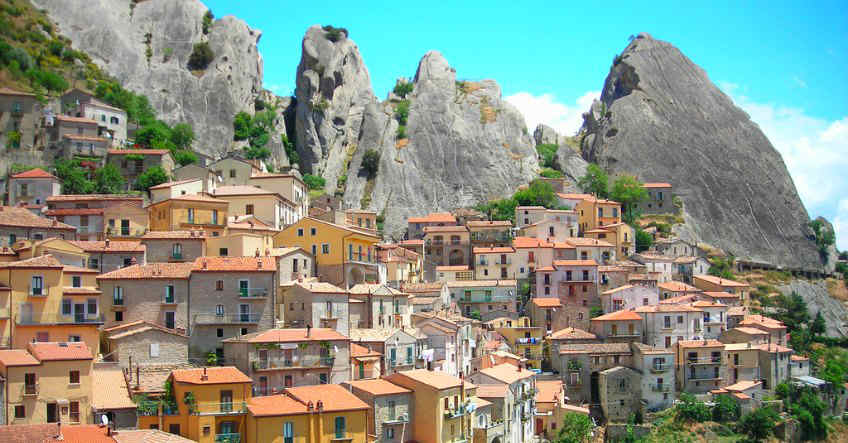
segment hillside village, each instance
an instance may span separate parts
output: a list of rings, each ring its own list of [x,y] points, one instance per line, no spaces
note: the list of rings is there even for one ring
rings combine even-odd
[[[239,147],[213,157],[191,149],[195,137],[189,125],[170,127],[155,118],[144,97],[124,90],[102,75],[55,86],[7,73],[16,56],[11,48],[0,56],[0,142],[7,155],[0,188],[0,441],[324,442],[517,443],[556,441],[666,441],[688,438],[678,423],[701,428],[700,441],[778,438],[785,441],[818,440],[848,434],[839,422],[848,407],[848,340],[826,332],[841,327],[794,294],[775,288],[792,280],[825,281],[844,291],[845,256],[833,268],[787,267],[741,259],[714,246],[687,240],[678,181],[642,182],[630,175],[610,175],[593,163],[578,177],[569,177],[553,159],[564,147],[536,141],[539,169],[510,196],[476,205],[408,216],[402,235],[385,231],[386,211],[369,210],[364,197],[356,206],[316,175],[301,172],[297,163],[275,164],[265,148],[276,114],[236,116],[233,122]],[[810,225],[823,258],[834,245],[833,230],[816,221]],[[372,189],[380,155],[358,164]]]

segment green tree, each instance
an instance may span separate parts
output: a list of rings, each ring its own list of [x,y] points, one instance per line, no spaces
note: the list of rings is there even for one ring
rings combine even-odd
[[[244,148],[245,156],[249,159],[257,159],[264,160],[270,157],[271,151],[267,147],[263,146],[248,146]]]
[[[565,414],[560,428],[555,438],[553,439],[553,443],[582,443],[587,442],[591,438],[593,425],[590,419],[587,415],[569,412]]]
[[[679,398],[680,402],[676,407],[676,419],[679,420],[693,422],[702,422],[710,420],[712,415],[708,407],[702,402],[697,401],[693,395],[688,393],[681,393]]]
[[[323,177],[315,175],[309,174],[304,174],[303,179],[304,182],[310,190],[319,190],[324,188],[326,181]]]
[[[653,236],[649,233],[637,227],[634,227],[635,235],[635,243],[636,252],[640,252],[645,251],[649,249],[653,243]]]
[[[777,299],[776,308],[773,314],[774,318],[783,322],[786,326],[788,331],[791,333],[803,327],[810,319],[807,305],[804,299],[797,293],[793,291],[790,295],[780,295]]]
[[[734,279],[735,277],[732,270],[734,258],[731,256],[725,258],[719,257],[714,257],[709,259],[711,265],[707,274],[727,279]]]
[[[300,159],[299,154],[296,149],[295,144],[289,140],[286,134],[281,134],[281,141],[290,164],[293,166],[296,165],[300,166]]]
[[[614,181],[610,195],[610,199],[622,203],[622,210],[626,222],[633,223],[638,216],[636,212],[639,203],[646,200],[648,196],[647,192],[642,183],[633,176],[624,175],[619,177]]]
[[[252,118],[248,113],[242,111],[235,115],[233,124],[234,130],[234,140],[239,141],[245,140],[249,137],[252,124],[251,122]]]
[[[171,128],[162,121],[156,120],[139,129],[136,133],[135,139],[136,143],[150,148],[159,149],[165,149],[172,150],[176,147],[171,140]]]
[[[195,135],[191,126],[186,123],[178,123],[171,128],[170,139],[174,146],[178,149],[189,149],[195,138]]]
[[[738,420],[740,413],[740,409],[739,404],[728,395],[718,395],[712,408],[712,419],[717,422],[725,422]]]
[[[751,440],[756,442],[764,440],[770,436],[779,419],[777,412],[772,407],[760,407],[741,417],[738,423],[738,431],[746,435]]]
[[[402,98],[406,98],[407,95],[412,92],[414,88],[414,84],[406,81],[398,81],[393,89],[393,93],[401,97]]]
[[[557,170],[549,168],[545,168],[540,171],[539,175],[542,177],[547,178],[561,178],[563,177],[563,173]]]
[[[402,100],[397,103],[395,110],[395,116],[401,126],[405,126],[408,120],[409,112],[410,100]]]
[[[95,186],[93,182],[89,180],[86,170],[81,167],[78,160],[60,160],[56,161],[55,165],[56,175],[62,183],[62,194],[90,194],[94,192]]]
[[[593,163],[588,165],[586,174],[578,180],[577,185],[585,192],[593,194],[601,198],[609,198],[609,178],[607,173],[596,164]]]
[[[202,22],[202,30],[203,34],[208,34],[212,26],[214,18],[214,15],[211,10],[207,10],[203,17]]]
[[[110,194],[116,194],[122,192],[125,188],[126,181],[120,173],[119,169],[112,163],[108,163],[104,166],[96,170],[95,175],[95,185],[97,193]]]
[[[192,164],[197,162],[197,157],[192,151],[186,150],[179,150],[174,153],[174,158],[175,162],[181,166],[186,166],[184,165]]]
[[[146,191],[151,187],[168,181],[169,179],[165,170],[160,166],[156,166],[146,170],[138,176],[135,187],[139,190]]]
[[[807,389],[800,393],[797,403],[793,402],[788,408],[792,414],[797,418],[800,423],[802,432],[801,439],[805,441],[816,440],[823,440],[827,437],[828,431],[828,427],[824,419],[827,406],[816,394]]]
[[[369,179],[374,178],[379,169],[380,153],[374,149],[368,148],[365,152],[362,159],[361,166],[365,171]]]
[[[824,335],[826,331],[826,323],[820,311],[818,311],[812,323],[809,328],[810,332],[815,335]]]
[[[202,42],[194,44],[192,53],[190,54],[187,66],[189,70],[205,70],[214,59],[215,57],[214,53],[208,43],[209,42]]]
[[[554,168],[554,161],[556,153],[559,147],[557,144],[540,144],[536,146],[537,152],[541,161],[541,166],[548,168]]]

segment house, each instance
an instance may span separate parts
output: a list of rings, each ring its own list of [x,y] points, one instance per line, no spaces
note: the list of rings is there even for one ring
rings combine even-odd
[[[298,220],[298,206],[278,193],[254,186],[238,185],[222,185],[217,187],[211,196],[229,203],[228,213],[232,215],[252,215],[269,225],[274,229],[279,230],[294,223]]]
[[[270,257],[200,257],[194,261],[189,280],[191,306],[189,312],[190,357],[204,357],[211,352],[216,352],[220,359],[223,349],[220,345],[220,340],[272,328],[275,324],[276,261]]]
[[[761,379],[763,384],[763,389],[772,390],[779,384],[788,381],[790,376],[790,358],[793,352],[793,349],[773,343],[769,344],[763,344],[758,346],[759,351],[758,355]]]
[[[176,197],[184,195],[195,195],[207,192],[212,194],[215,189],[207,191],[203,178],[186,178],[188,179],[177,180],[163,183],[153,186],[148,189],[150,196],[151,203],[156,203]]]
[[[705,291],[716,292],[725,292],[739,296],[740,300],[744,302],[750,290],[750,285],[723,278],[710,275],[693,275],[693,285]]]
[[[702,294],[702,290],[698,288],[682,282],[673,280],[660,283],[657,286],[660,292],[660,299],[664,300],[682,296]]]
[[[420,349],[415,331],[409,328],[399,329],[388,328],[376,329],[350,329],[350,335],[351,343],[369,349],[371,353],[378,353],[381,357],[379,364],[374,366],[381,371],[379,375],[386,375],[405,370],[414,369],[416,361],[420,356]],[[354,373],[364,371],[366,357],[362,357],[357,363],[358,367],[354,368]]]
[[[601,343],[596,335],[584,330],[570,327],[558,330],[546,337],[549,344],[547,355],[547,359],[555,369],[560,370],[560,360],[559,356],[562,346],[572,344]],[[543,353],[545,348],[543,344]]]
[[[559,330],[566,327],[561,320],[564,320],[565,316],[559,314],[562,309],[562,305],[558,298],[537,298],[531,299],[528,305],[529,315],[533,324],[543,326],[548,333]]]
[[[476,280],[472,281],[451,281],[446,284],[451,294],[451,300],[456,303],[463,315],[469,318],[474,318],[482,321],[486,321],[501,317],[517,318],[519,309],[517,295],[517,282],[513,280]]]
[[[61,183],[59,179],[53,175],[39,168],[35,168],[30,170],[10,175],[8,185],[9,192],[8,199],[9,206],[17,206],[21,204],[39,208],[43,207],[46,203],[47,198],[61,193]]]
[[[123,145],[127,139],[127,113],[122,109],[114,107],[97,99],[94,94],[77,88],[73,88],[62,95],[61,100],[63,111],[70,115],[77,117],[84,117],[96,121],[98,125],[98,135],[112,140],[113,145]]]
[[[751,381],[745,380],[710,392],[713,396],[714,401],[719,396],[724,395],[728,396],[738,404],[741,416],[747,414],[754,409],[759,407],[761,403],[765,398],[765,394],[762,383],[757,381]]]
[[[590,409],[568,403],[568,398],[561,380],[537,380],[536,384],[535,403],[536,407],[535,418],[535,434],[542,436],[549,440],[553,439],[562,423],[564,418],[567,413],[576,413],[590,416]]]
[[[510,245],[503,247],[474,247],[472,251],[474,256],[473,260],[475,279],[480,280],[484,280],[497,278],[504,279],[514,279],[516,276],[516,271],[518,264],[515,260],[516,252]]]
[[[581,201],[589,199],[594,199],[594,195],[590,194],[580,193],[556,193],[557,198],[559,202],[560,206],[564,206],[576,210],[577,206]]]
[[[286,389],[283,394],[253,398],[248,401],[248,421],[246,437],[240,440],[247,443],[304,441],[311,442],[328,443],[342,441],[354,443],[364,443],[371,441],[367,436],[367,421],[369,406],[344,387],[340,385],[325,385],[321,386],[303,386]],[[221,439],[217,441],[234,441]]]
[[[729,307],[726,314],[727,316],[727,325],[728,329],[734,328],[749,315],[750,311],[747,306],[742,306],[730,304],[725,302]]]
[[[437,265],[442,265],[457,266],[462,265],[469,266],[472,260],[470,238],[470,234],[468,230],[465,226],[428,226],[423,228],[425,245],[426,257]]]
[[[378,261],[385,265],[387,274],[386,284],[398,288],[405,284],[414,284],[423,281],[423,257],[419,254],[411,250],[401,247],[397,244],[383,244],[376,244],[377,250]]]
[[[543,358],[543,346],[546,330],[539,326],[531,326],[528,318],[524,318],[510,326],[498,327],[494,330],[503,337],[505,342],[509,345],[516,355],[526,359],[526,364],[528,368],[532,368],[541,369],[541,365]]]
[[[115,429],[122,429],[135,428],[137,423],[137,405],[132,401],[123,371],[115,362],[95,362],[91,371],[92,386],[91,397],[92,423],[103,423],[104,416]]]
[[[559,355],[552,355],[552,363],[554,368],[558,370],[564,382],[571,401],[583,402],[600,403],[600,392],[599,377],[600,372],[618,366],[632,367],[633,352],[630,348],[629,343],[587,343],[583,344],[569,344],[559,345]]]
[[[468,417],[474,423],[474,412],[465,406],[472,397],[471,393],[476,387],[454,376],[441,372],[417,369],[395,373],[386,377],[389,382],[401,386],[414,392],[408,438],[421,443],[433,443],[449,441],[467,440],[471,438],[472,431],[466,425]]]
[[[663,255],[656,254],[652,254],[645,252],[641,252],[631,256],[632,260],[645,265],[647,272],[655,272],[660,276],[659,283],[667,282],[672,280],[672,276],[674,269],[674,259]]]
[[[584,237],[603,241],[613,244],[615,249],[615,257],[622,259],[629,257],[635,253],[635,230],[629,225],[621,222],[603,226],[596,229],[586,231],[583,233]]]
[[[70,240],[76,239],[77,227],[44,217],[37,216],[24,207],[0,206],[0,244],[7,247],[11,247],[19,240],[30,240],[35,241],[50,238],[58,238]]]
[[[103,217],[105,225],[105,235],[114,240],[137,240],[147,232],[149,219],[148,218],[147,210],[134,202],[127,202],[119,204],[106,206],[103,210]]]
[[[679,238],[678,236],[670,239],[659,239],[654,243],[652,247],[657,253],[675,258],[680,257],[690,257],[692,256],[701,257],[705,256],[705,252],[695,244]]]
[[[113,241],[107,238],[105,241],[72,241],[71,243],[80,248],[88,255],[88,262],[87,267],[102,273],[107,273],[128,266],[135,264],[146,264],[146,246],[136,241]]]
[[[44,141],[40,139],[42,112],[42,106],[34,94],[16,90],[5,87],[0,87],[0,146],[9,147],[17,149],[22,148],[30,151],[38,146],[43,146]]]
[[[470,234],[472,247],[485,247],[508,246],[512,238],[512,223],[507,220],[498,221],[486,220],[481,220],[477,221],[468,221],[466,226]]]
[[[215,172],[204,166],[194,163],[175,168],[172,172],[172,177],[174,181],[178,182],[196,179],[201,180],[202,192],[211,193],[215,190],[218,184],[218,178]]]
[[[367,434],[376,437],[376,441],[386,443],[404,443],[404,439],[409,435],[406,431],[412,426],[410,421],[413,416],[412,407],[415,393],[408,389],[383,379],[360,380],[343,383],[344,387],[349,388],[351,393],[355,395],[369,406],[367,421]]]
[[[49,254],[51,255],[64,265],[84,268],[88,268],[89,260],[89,256],[84,249],[79,246],[72,240],[66,240],[59,238],[47,238],[47,239],[35,241],[23,240],[16,242],[14,249],[9,249],[18,255],[6,261],[15,261],[27,259]],[[93,273],[98,271],[92,268]]]
[[[263,248],[273,248],[273,236],[280,231],[274,228],[272,224],[263,221],[254,215],[230,215],[227,221],[227,234],[230,236],[238,234],[249,234],[262,238]]]
[[[691,283],[694,276],[707,274],[711,266],[710,262],[706,258],[691,256],[682,256],[674,259],[673,264],[673,269],[672,278],[688,283]]]
[[[701,324],[703,317],[703,311],[690,305],[658,304],[660,305],[641,306],[634,309],[643,319],[643,343],[653,346],[671,348],[674,342],[700,338]]]
[[[616,258],[615,249],[614,245],[605,241],[581,237],[565,238],[565,243],[575,247],[574,258],[581,260],[594,260],[600,264],[607,265],[612,263]]]
[[[456,281],[470,281],[474,279],[473,272],[468,265],[441,265],[435,267],[437,281],[445,283]]]
[[[255,171],[246,184],[250,185],[274,192],[294,204],[294,221],[308,216],[310,204],[308,189],[298,172],[282,174],[262,173],[257,173]],[[376,213],[372,225],[376,230]]]
[[[517,264],[516,279],[528,279],[536,269],[545,267],[552,266],[553,262],[553,244],[540,239],[527,237],[514,237],[512,246],[516,250],[515,263]]]
[[[225,231],[229,205],[227,201],[204,195],[183,195],[148,205],[149,223],[149,231],[186,231],[201,230],[205,232],[207,236],[221,236]]]
[[[131,324],[138,321],[143,321],[185,335],[191,324],[189,309],[190,300],[189,283],[193,263],[153,263],[144,265],[138,264],[111,271],[97,276],[97,282],[102,292],[100,304],[106,314],[105,323],[107,330],[117,326]]]
[[[624,267],[616,265],[610,266],[598,266],[599,280],[598,291],[603,292],[623,286],[627,285],[629,281],[629,275],[630,271]]]
[[[727,356],[726,368],[726,375],[727,384],[734,384],[741,381],[753,381],[762,379],[759,363],[759,344],[747,342],[726,343],[724,349]]]
[[[633,354],[633,368],[641,373],[641,400],[647,410],[652,412],[666,409],[672,406],[675,398],[675,363],[673,350],[659,347],[655,347],[636,342],[630,344]]]
[[[700,294],[699,297],[700,298],[707,301],[719,302],[729,307],[738,307],[742,308],[740,299],[739,295],[732,294],[725,292],[721,292],[705,291]],[[738,320],[741,321],[741,318]]]
[[[515,209],[515,216],[516,228],[520,229],[536,223],[545,219],[547,212],[547,208],[543,206],[517,206]]]
[[[5,387],[4,402],[4,416],[9,424],[28,424],[61,422],[71,424],[90,423],[92,419],[90,414],[91,408],[92,379],[91,375],[93,355],[91,350],[83,343],[49,342],[27,343],[22,349],[0,350],[0,373],[4,380]]]
[[[579,224],[581,232],[593,230],[603,226],[619,223],[621,222],[621,207],[620,203],[608,200],[593,197],[584,199],[576,204],[575,209],[578,213]]]
[[[638,314],[629,310],[621,310],[602,315],[591,319],[591,324],[590,331],[605,342],[610,343],[616,342],[623,343],[637,342],[641,341],[643,318]]]
[[[494,411],[495,420],[501,419],[505,422],[503,441],[515,443],[528,441],[533,438],[535,421],[534,412],[534,403],[536,387],[536,377],[535,372],[505,363],[475,372],[468,377],[478,387],[478,391],[482,390],[481,386],[496,386],[504,388],[503,402],[495,404]]]
[[[431,363],[434,369],[451,374],[469,374],[471,370],[471,362],[475,351],[476,343],[472,328],[472,320],[449,312],[445,312],[438,315],[419,314],[413,315],[413,327],[427,339],[419,341],[419,349],[424,349],[421,353],[422,357],[427,364]]]
[[[630,368],[622,366],[617,366],[599,372],[598,382],[601,408],[607,421],[611,423],[620,423],[627,422],[636,412],[641,410],[641,387],[642,375]]]
[[[350,339],[331,328],[308,328],[271,329],[223,340],[225,358],[256,382],[253,394],[257,396],[277,394],[290,387],[344,382],[351,380],[350,351]]]
[[[725,345],[717,340],[682,340],[674,343],[677,388],[681,391],[696,394],[704,394],[714,389],[726,385],[726,360]]]
[[[73,117],[65,115],[55,115],[52,126],[48,125],[46,129],[47,143],[51,149],[55,149],[57,153],[56,157],[61,157],[68,159],[79,157],[96,160],[93,166],[99,166],[105,157],[112,141],[99,135],[99,126],[97,122],[91,119],[83,117]]]
[[[590,307],[600,305],[597,292],[598,279],[597,274],[598,264],[593,260],[555,260],[552,267],[544,267],[536,269],[536,296],[541,298],[558,297],[566,313],[566,326],[570,326],[588,329]]]
[[[560,242],[570,237],[576,237],[578,233],[577,217],[574,211],[560,210],[546,210],[544,218],[532,224],[524,226],[518,229],[518,235],[528,237],[541,239],[550,242]]]
[[[765,344],[769,342],[769,333],[758,328],[738,326],[722,332],[718,338],[718,340],[724,343],[742,343],[754,345]]]
[[[422,217],[409,217],[407,220],[407,239],[424,239],[424,227],[444,226],[457,226],[457,219],[450,213],[431,213]]]
[[[352,300],[360,301],[364,303],[352,303],[351,310],[357,309],[352,306],[359,306],[363,307],[355,314],[351,312],[351,323],[360,328],[399,328],[410,327],[412,310],[408,300],[409,295],[401,291],[385,285],[366,283],[360,283],[350,288],[348,292]]]
[[[287,248],[280,248],[272,249],[270,255],[276,258],[279,266],[279,282],[281,286],[290,284],[299,279],[309,279],[315,277],[314,268],[314,258],[306,251],[299,247],[291,247]]]
[[[702,338],[713,339],[718,339],[721,334],[726,330],[726,316],[727,306],[721,303],[717,302],[702,300],[697,300],[690,305],[703,311],[702,329]]]
[[[809,358],[799,355],[794,354],[790,356],[790,362],[789,369],[790,377],[795,377],[810,376],[810,365]]]
[[[24,260],[0,264],[0,284],[8,295],[1,305],[6,312],[5,318],[0,318],[2,330],[1,344],[22,350],[29,342],[83,341],[92,352],[98,353],[100,341],[97,327],[103,324],[103,314],[99,303],[100,295],[94,281],[95,274],[86,269],[67,267],[48,254]]]
[[[258,255],[265,256],[269,255],[273,248],[271,236],[259,230],[255,234],[246,230],[240,232],[229,228],[235,224],[228,222],[227,232],[223,235],[210,237],[206,239],[207,255],[219,257],[233,257],[254,256]],[[255,223],[253,227],[259,227]],[[249,226],[246,222],[245,225]]]
[[[143,198],[129,195],[113,194],[89,194],[87,195],[56,195],[47,198],[47,207],[46,216],[53,219],[76,227],[79,240],[105,240],[107,227],[116,228],[108,224],[104,215],[108,208],[127,205],[132,205],[141,209],[143,202]],[[121,220],[120,225],[124,226],[125,221]]]
[[[286,328],[303,328],[309,326],[333,329],[348,337],[351,323],[350,316],[349,295],[346,290],[325,282],[303,281],[297,280],[283,291],[281,287],[279,314]]]
[[[655,305],[659,303],[659,297],[656,290],[652,288],[648,288],[641,286],[625,285],[617,288],[608,290],[600,294],[600,301],[603,311],[609,313],[621,310],[634,309],[640,306]]]
[[[143,172],[156,167],[162,168],[167,175],[170,176],[175,166],[175,161],[170,151],[166,149],[109,149],[106,155],[106,163],[114,165],[120,172],[126,181],[127,190],[133,189],[138,178]]]
[[[141,404],[138,425],[139,429],[160,428],[198,442],[208,442],[237,441],[247,433],[247,403],[251,398],[251,379],[234,367],[229,366],[172,370],[168,378],[173,394],[171,406],[165,410],[154,405],[153,410],[142,411]]]
[[[637,203],[636,207],[639,212],[643,214],[673,214],[678,212],[678,208],[674,205],[673,201],[674,197],[671,184],[662,182],[653,182],[649,183],[643,183],[642,187],[647,191],[647,198],[643,201]]]
[[[769,342],[779,345],[784,345],[786,342],[787,328],[782,322],[762,315],[748,315],[736,326],[750,327],[762,330],[769,333]]]
[[[105,328],[103,332],[105,345],[104,354],[111,354],[111,358],[120,369],[132,370],[130,363],[135,367],[159,367],[169,365],[178,365],[188,363],[188,353],[189,337],[173,328],[167,328],[158,323],[154,323],[144,320],[137,320]]]
[[[322,281],[345,288],[367,281],[380,283],[384,283],[385,266],[377,261],[376,245],[379,241],[378,237],[368,232],[320,220],[306,216],[274,236],[274,247],[298,246],[311,253],[315,260],[318,275]]]
[[[384,356],[381,353],[367,346],[363,346],[355,343],[351,343],[350,348],[350,360],[351,380],[377,379],[381,376],[382,370],[381,362]]]
[[[192,231],[154,231],[148,232],[141,237],[140,242],[145,246],[147,261],[151,263],[178,262],[193,262],[197,257],[207,256],[206,239],[206,231],[198,230]]]
[[[218,184],[220,186],[247,185],[252,177],[263,172],[258,161],[253,161],[241,158],[234,152],[230,152],[227,156],[216,161],[207,166],[214,172],[217,178]]]

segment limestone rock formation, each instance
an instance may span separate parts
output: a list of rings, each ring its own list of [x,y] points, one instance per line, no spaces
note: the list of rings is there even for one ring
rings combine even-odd
[[[261,35],[260,31],[252,29],[239,19],[229,16],[216,20],[206,36],[203,32],[202,20],[207,8],[198,0],[149,0],[137,3],[126,0],[33,0],[34,6],[46,9],[51,19],[57,22],[60,32],[72,40],[74,48],[87,52],[95,62],[129,89],[146,95],[161,119],[171,124],[182,121],[192,124],[196,137],[193,149],[212,156],[228,151],[233,134],[232,118],[239,111],[254,112],[254,99],[261,90],[263,63],[256,46]],[[191,73],[186,66],[194,44],[207,40],[216,57],[202,73]]]
[[[649,34],[639,34],[616,59],[605,82],[601,98],[584,117],[584,125],[581,131],[583,157],[617,173],[634,173],[645,181],[664,181],[672,183],[685,205],[685,220],[699,240],[720,248],[740,258],[790,267],[820,269],[822,265],[808,225],[809,218],[781,157],[755,123],[709,80],[705,72],[669,43],[653,39]]]
[[[394,115],[394,103],[370,104],[365,107],[359,143],[349,165],[344,201],[347,207],[363,207],[381,212],[385,209],[387,235],[398,237],[402,233],[407,216],[470,206],[491,199],[507,196],[534,177],[539,168],[532,138],[527,133],[523,115],[502,99],[500,87],[492,80],[458,82],[456,72],[439,52],[430,51],[421,59],[414,80],[414,90],[406,97],[410,101],[406,139],[398,139],[398,122]],[[378,175],[370,180],[360,168],[362,157],[369,148],[380,152],[380,163]]]
[[[570,143],[569,137],[558,134],[555,129],[543,124],[539,124],[534,131],[534,140],[536,145],[545,144],[555,144],[559,146],[556,154],[554,158],[554,168],[562,172],[566,178],[576,185],[571,190],[577,192],[576,183],[579,178],[585,175],[588,164],[581,156],[579,152],[573,148]]]
[[[554,144],[559,145],[564,143],[564,137],[560,136],[556,131],[556,130],[544,124],[538,124],[535,130],[533,135],[536,145],[545,144]]]
[[[295,120],[297,139],[297,146],[305,171],[325,177],[327,189],[334,189],[346,162],[356,148],[365,107],[377,103],[371,86],[369,74],[355,43],[343,32],[336,39],[318,25],[308,28],[303,40],[301,60],[297,69],[296,89],[295,93],[297,102]]]
[[[782,294],[789,295],[794,292],[800,295],[807,304],[812,318],[820,311],[826,322],[826,335],[829,337],[839,338],[848,336],[848,310],[844,302],[832,297],[829,292],[826,281],[813,281],[794,279],[787,284],[778,286],[778,288]],[[842,283],[837,281],[837,285]]]

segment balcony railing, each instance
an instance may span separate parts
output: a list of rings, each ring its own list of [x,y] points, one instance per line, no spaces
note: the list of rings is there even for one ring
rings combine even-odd
[[[335,357],[303,356],[305,357],[294,357],[291,359],[280,358],[276,359],[256,359],[251,361],[251,365],[254,370],[296,369],[311,368],[329,368],[333,367],[335,361]]]
[[[53,313],[32,313],[32,315],[19,315],[17,318],[17,325],[43,325],[66,324],[100,324],[104,323],[104,316],[101,314],[75,314],[65,315]]]
[[[664,364],[654,364],[650,367],[650,371],[654,373],[658,373],[667,371],[670,367],[670,365],[668,364],[662,363]]]
[[[113,305],[118,306],[122,306],[124,305],[124,301],[123,297],[113,297]]]
[[[183,260],[183,254],[180,252],[175,252],[177,253],[172,252],[170,256],[170,259],[173,260]]]
[[[465,415],[465,409],[462,407],[457,407],[459,408],[445,410],[444,413],[444,418],[448,419],[460,417],[464,415]]]
[[[692,365],[710,365],[721,364],[721,356],[710,356],[708,357],[686,357],[687,364]]]
[[[215,313],[202,313],[198,314],[195,314],[195,324],[249,324],[258,323],[260,319],[260,313],[225,314],[219,315]]]
[[[651,390],[654,392],[670,392],[671,388],[671,384],[659,384],[653,383],[655,384],[651,384]]]
[[[533,345],[540,344],[542,343],[542,339],[533,337],[522,337],[515,340],[516,344],[525,345]]]
[[[239,297],[244,298],[260,298],[268,296],[268,292],[266,288],[239,288]]]
[[[197,403],[193,411],[194,415],[235,415],[247,413],[247,406],[246,402],[208,402],[206,403]]]
[[[24,389],[23,395],[28,396],[33,396],[38,395],[39,387],[38,383],[34,383],[36,384],[25,384]]]
[[[222,433],[220,434],[216,434],[215,439],[215,443],[240,443],[240,434],[236,433]]]
[[[395,367],[402,366],[406,366],[414,364],[414,360],[410,357],[411,358],[396,360],[390,360],[389,362],[389,366],[393,368]]]
[[[476,294],[472,295],[464,295],[460,302],[471,303],[503,302],[515,301],[515,299],[507,296],[501,295],[483,295]]]
[[[38,297],[47,297],[49,293],[49,288],[45,287],[35,287],[29,286],[28,288],[28,292],[29,296]]]
[[[408,414],[399,414],[401,415],[390,416],[383,420],[384,425],[385,424],[395,424],[408,423],[409,419]]]
[[[106,234],[110,236],[131,237],[139,237],[145,235],[148,229],[143,228],[136,228],[110,227],[106,227]]]

